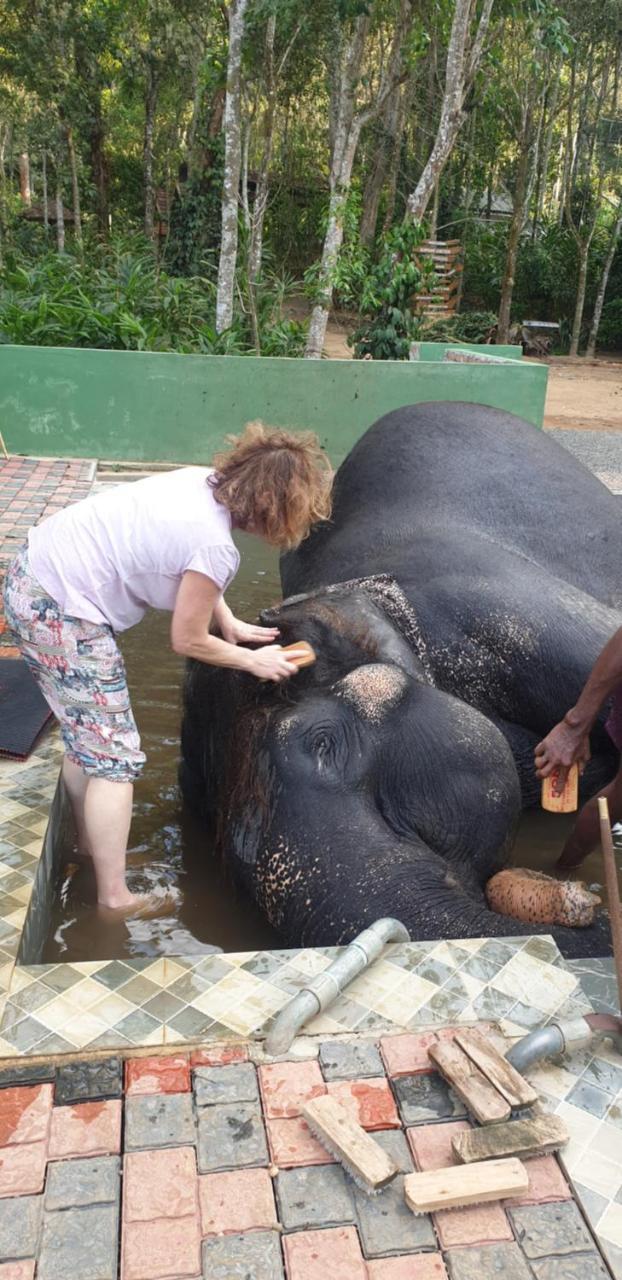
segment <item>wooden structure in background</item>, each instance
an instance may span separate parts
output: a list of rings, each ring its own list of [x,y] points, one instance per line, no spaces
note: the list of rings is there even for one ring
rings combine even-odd
[[[460,297],[463,266],[461,259],[461,244],[459,240],[440,241],[436,240],[429,240],[422,243],[416,251],[416,258],[432,262],[436,276],[436,282],[431,288],[429,293],[417,297],[415,307],[418,312],[435,319],[447,318],[457,311]]]

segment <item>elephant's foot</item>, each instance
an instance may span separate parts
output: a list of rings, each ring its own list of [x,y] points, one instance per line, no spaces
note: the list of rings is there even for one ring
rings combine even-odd
[[[497,913],[514,917],[529,924],[545,924],[584,927],[592,925],[596,908],[601,902],[600,898],[588,890],[584,882],[576,881],[559,881],[539,872],[523,868],[512,868],[498,873],[487,882],[485,893],[490,908]]]

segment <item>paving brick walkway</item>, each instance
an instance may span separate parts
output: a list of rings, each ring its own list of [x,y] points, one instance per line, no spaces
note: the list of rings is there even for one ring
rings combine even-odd
[[[91,488],[95,472],[95,463],[88,460],[39,459],[16,457],[0,461],[0,581],[3,577],[9,561],[25,540],[29,527],[74,501],[87,496]],[[13,647],[4,620],[0,593],[0,657],[18,656],[18,651]]]
[[[255,1065],[244,1046],[227,1046],[168,1057],[67,1062],[61,1066],[17,1064],[0,1073],[0,1280],[192,1280],[468,1280],[605,1280],[607,1272],[555,1156],[529,1160],[530,1192],[519,1200],[416,1217],[405,1207],[401,1177],[377,1197],[366,1196],[311,1136],[299,1112],[305,1100],[327,1091],[337,1097],[394,1158],[402,1172],[443,1167],[452,1162],[451,1137],[469,1124],[460,1104],[428,1066],[429,1035],[386,1036],[378,1045],[365,1041],[324,1043],[315,1059]]]

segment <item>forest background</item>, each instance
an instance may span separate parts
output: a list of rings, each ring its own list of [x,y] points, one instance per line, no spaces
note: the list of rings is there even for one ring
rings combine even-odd
[[[404,358],[417,337],[508,341],[514,322],[529,319],[559,323],[558,349],[575,354],[622,348],[622,0],[228,0],[0,0],[0,342],[320,357],[331,311],[348,312],[356,356]],[[417,250],[425,238],[459,240],[464,263],[459,314],[442,322],[423,317],[416,299],[431,290],[430,270]]]

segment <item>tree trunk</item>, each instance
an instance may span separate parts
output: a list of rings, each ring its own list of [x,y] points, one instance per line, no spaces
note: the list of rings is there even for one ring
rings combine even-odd
[[[534,205],[532,236],[534,240],[537,233],[537,229],[542,217],[546,192],[547,178],[550,155],[561,81],[558,68],[553,69],[553,82],[548,107],[548,118],[538,164]]]
[[[385,214],[382,228],[383,234],[387,234],[392,225],[395,212],[403,140],[406,122],[414,98],[415,78],[402,90],[399,96],[395,134],[392,140],[386,186],[387,192]]]
[[[447,55],[445,85],[440,120],[432,149],[415,189],[408,199],[408,213],[413,220],[419,221],[423,218],[440,176],[452,150],[464,119],[463,103],[466,91],[476,75],[482,55],[494,0],[485,0],[479,26],[472,45],[470,41],[470,25],[473,6],[472,0],[456,0],[454,14]]]
[[[95,209],[98,225],[101,233],[106,236],[109,231],[110,219],[109,212],[108,165],[105,152],[105,127],[102,113],[101,94],[98,92],[94,105],[95,112],[90,131],[90,163],[96,196]]]
[[[585,300],[588,264],[591,236],[586,242],[578,240],[579,260],[579,269],[574,317],[569,351],[569,355],[574,357],[578,355],[580,336]]]
[[[57,251],[60,253],[64,252],[65,246],[65,229],[63,200],[62,181],[60,163],[60,159],[57,155],[56,164],[56,221],[57,243]]]
[[[328,222],[321,261],[319,282],[321,291],[317,302],[313,309],[309,326],[305,357],[321,359],[333,294],[332,285],[332,277],[343,241],[344,227],[344,207],[347,196],[339,189],[332,194],[330,200]],[[344,170],[344,183],[347,175]],[[348,185],[351,172],[347,179]]]
[[[608,282],[611,269],[616,253],[618,244],[622,230],[622,201],[619,207],[618,216],[613,229],[607,255],[599,284],[589,336],[586,351],[586,358],[595,358],[597,339]]]
[[[508,337],[517,258],[521,234],[524,227],[529,177],[532,112],[532,104],[528,104],[521,134],[520,150],[513,205],[513,212],[509,236],[505,270],[502,285],[497,330],[497,341],[503,344],[508,342]]]
[[[74,233],[76,241],[80,245],[82,241],[81,212],[79,187],[76,155],[73,135],[73,131],[70,125],[66,124],[64,127],[65,136],[69,160],[72,190],[72,201],[74,221]]]
[[[263,152],[258,176],[251,220],[251,230],[249,246],[249,274],[251,281],[256,281],[261,271],[263,248],[263,231],[269,193],[269,181],[274,145],[274,128],[275,124],[277,87],[274,62],[274,50],[276,31],[276,18],[273,13],[268,20],[266,35],[265,62],[266,68],[266,105],[263,123]]]
[[[27,152],[21,152],[19,156],[19,172],[20,194],[23,205],[29,208],[31,207],[31,196],[30,173],[29,156]]]
[[[360,244],[369,248],[374,242],[376,231],[380,201],[390,165],[393,157],[400,113],[401,93],[401,86],[397,85],[395,89],[388,99],[379,129],[373,165],[366,184],[363,197],[363,209],[359,232]]]
[[[153,144],[158,93],[157,77],[149,54],[145,64],[145,113],[143,143],[143,176],[144,198],[144,234],[149,240],[154,237],[155,190],[153,171],[154,154]]]
[[[238,243],[238,207],[241,163],[241,61],[246,11],[248,0],[232,0],[229,12],[229,42],[226,95],[224,113],[225,154],[222,205],[222,226],[217,291],[216,314],[216,329],[219,334],[230,328],[233,320],[233,305]]]
[[[49,205],[48,194],[47,171],[47,153],[44,147],[42,154],[42,186],[43,208],[43,222],[46,241],[49,234]]]

